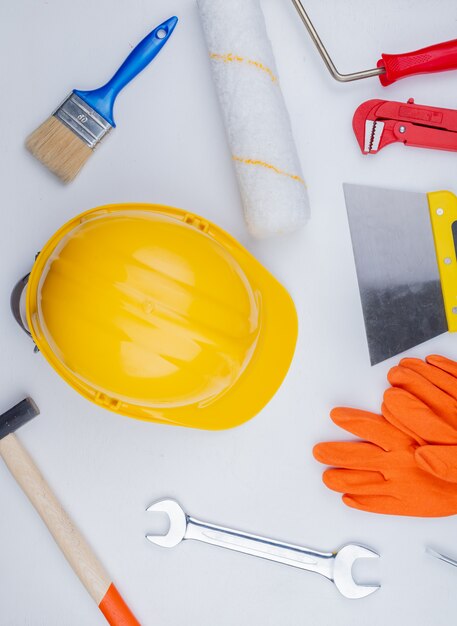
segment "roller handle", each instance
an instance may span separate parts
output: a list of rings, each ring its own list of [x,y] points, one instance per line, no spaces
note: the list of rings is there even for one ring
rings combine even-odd
[[[158,26],[145,37],[134,49],[111,79],[103,86],[95,90],[88,91],[74,90],[75,93],[114,127],[113,110],[115,100],[120,91],[134,78],[156,57],[171,35],[178,21],[177,17],[173,16]]]
[[[108,621],[111,626],[141,626],[120,596],[103,567],[58,501],[33,461],[13,433],[0,440],[0,453],[10,471],[40,516],[73,569]]]
[[[383,86],[387,86],[402,78],[418,74],[438,72],[457,69],[457,39],[449,41],[427,47],[416,51],[400,54],[382,54],[382,58],[378,61],[377,66],[385,68],[385,73],[378,76]]]

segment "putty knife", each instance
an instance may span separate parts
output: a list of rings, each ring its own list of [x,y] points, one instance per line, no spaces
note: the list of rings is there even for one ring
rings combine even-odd
[[[457,197],[449,191],[430,192],[426,194],[382,189],[364,186],[345,184],[344,190],[370,357],[372,366],[447,331],[457,331],[457,265],[456,254],[457,224]]]

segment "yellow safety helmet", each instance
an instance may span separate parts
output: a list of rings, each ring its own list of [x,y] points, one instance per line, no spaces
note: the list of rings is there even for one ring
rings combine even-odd
[[[25,306],[28,327],[39,350],[62,378],[86,398],[105,408],[136,418],[208,429],[222,429],[237,425],[252,417],[271,399],[287,373],[294,351],[297,333],[297,319],[294,304],[288,293],[258,261],[227,233],[204,219],[179,209],[159,205],[139,204],[106,205],[84,213],[65,224],[48,242],[37,257],[28,281]]]

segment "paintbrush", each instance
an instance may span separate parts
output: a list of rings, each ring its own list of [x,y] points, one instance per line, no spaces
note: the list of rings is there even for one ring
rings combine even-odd
[[[152,61],[170,37],[178,21],[178,17],[172,17],[158,26],[143,39],[130,54],[108,83],[97,89],[89,91],[74,90],[45,122],[38,127],[26,140],[26,147],[34,156],[65,183],[72,181],[91,155],[93,151],[116,124],[113,119],[113,108],[116,97],[123,88]]]

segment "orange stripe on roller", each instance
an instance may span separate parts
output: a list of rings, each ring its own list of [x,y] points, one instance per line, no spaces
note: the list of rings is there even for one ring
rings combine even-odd
[[[273,165],[263,161],[246,158],[241,157],[233,155],[232,158],[235,161],[250,165],[260,166],[266,168],[275,172],[278,174],[285,176],[302,184],[306,187],[304,180],[300,176],[286,172],[278,168]]]
[[[230,53],[226,54],[210,53],[210,59],[220,60],[226,63],[235,62],[246,63],[257,68],[268,74],[273,82],[277,82],[277,79],[271,69],[264,65],[260,62],[255,60],[249,59]]]
[[[128,607],[125,603],[115,586],[111,584],[101,601],[99,607],[108,622],[112,626],[141,626]]]

